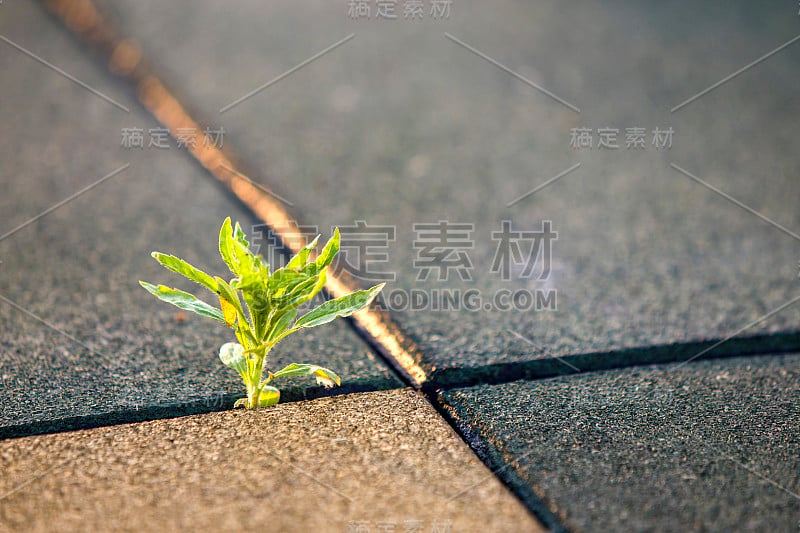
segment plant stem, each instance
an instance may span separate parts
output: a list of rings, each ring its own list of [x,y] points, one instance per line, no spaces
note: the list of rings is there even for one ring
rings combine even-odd
[[[257,383],[249,386],[248,389],[248,408],[251,409],[258,408],[261,389]]]

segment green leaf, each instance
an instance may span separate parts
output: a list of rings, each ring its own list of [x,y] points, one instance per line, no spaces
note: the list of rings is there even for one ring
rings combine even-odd
[[[244,312],[238,295],[234,289],[230,287],[230,285],[221,278],[217,276],[215,279],[218,285],[218,290],[217,292],[221,298],[227,300],[235,309],[239,313],[241,321],[245,320]]]
[[[316,263],[318,271],[327,266],[330,265],[333,260],[338,253],[340,248],[340,235],[339,228],[336,227],[332,236],[326,244],[321,253],[316,259]]]
[[[246,236],[238,221],[235,226],[234,233],[234,239],[239,243],[246,249],[250,248],[249,247],[249,242],[247,241]]]
[[[298,306],[314,298],[323,288],[327,280],[327,269],[324,269],[316,276],[317,280],[314,286],[308,291],[296,303]]]
[[[177,257],[155,251],[150,254],[156,260],[164,267],[172,271],[180,274],[191,280],[204,286],[213,292],[217,292],[217,284],[212,276],[198,269],[187,262]]]
[[[238,314],[236,308],[231,304],[224,298],[221,295],[219,298],[221,308],[226,325],[230,327],[230,328],[234,328]]]
[[[274,405],[278,403],[280,398],[280,392],[277,388],[270,386],[264,386],[260,394],[259,398],[258,407],[266,407]]]
[[[233,241],[232,234],[231,218],[227,217],[222,224],[219,235],[219,251],[222,258],[234,275],[239,275],[238,266],[235,261],[233,249],[231,245]]]
[[[319,274],[308,278],[297,283],[293,283],[291,289],[281,296],[271,298],[271,304],[278,309],[282,308],[297,307],[303,303],[311,299],[321,290],[325,283],[326,279],[326,273],[324,271]]]
[[[338,227],[334,229],[333,235],[328,241],[320,254],[314,262],[307,265],[302,270],[310,275],[314,275],[322,271],[331,264],[333,260],[340,250],[340,233]]]
[[[242,377],[246,376],[248,371],[247,364],[247,359],[242,345],[230,342],[231,343],[224,343],[220,349],[219,357],[223,364],[237,371]]]
[[[276,373],[270,375],[269,381],[285,377],[304,376],[314,376],[319,384],[329,387],[336,385],[341,385],[341,379],[337,374],[330,370],[316,365],[308,364],[302,364],[292,363]]]
[[[319,234],[313,240],[299,251],[288,263],[285,268],[297,270],[302,269],[308,261],[310,253],[316,246],[319,239]]]
[[[289,308],[279,313],[272,319],[272,323],[265,336],[267,342],[271,343],[274,339],[278,339],[284,331],[288,329],[297,314],[297,308]]]
[[[263,287],[255,286],[246,289],[242,289],[242,293],[249,311],[254,331],[255,336],[259,338],[265,338],[264,334],[267,326],[267,321],[271,310],[270,299],[267,291]]]
[[[232,248],[235,260],[239,266],[238,276],[247,284],[247,278],[252,277],[260,272],[257,266],[260,261],[249,249],[246,240],[242,241],[237,239],[232,242]],[[242,232],[237,221],[236,232]]]
[[[295,331],[300,328],[309,328],[318,326],[330,322],[336,318],[349,316],[370,304],[385,285],[385,282],[366,290],[357,291],[339,298],[325,302],[318,307],[301,317],[296,321],[292,331]]]
[[[219,251],[221,256],[233,274],[237,275],[241,280],[241,286],[249,285],[258,281],[253,275],[260,273],[257,266],[261,262],[249,249],[249,244],[238,221],[232,230],[230,216],[224,221],[219,233]]]
[[[310,260],[320,235],[303,247],[284,267],[272,273],[262,257],[251,252],[245,232],[238,222],[234,225],[229,217],[224,220],[219,232],[219,253],[234,276],[230,281],[205,273],[180,258],[154,251],[152,256],[166,268],[202,285],[218,295],[221,309],[216,308],[190,294],[177,289],[140,282],[143,287],[160,299],[176,306],[219,321],[233,328],[238,342],[227,343],[220,348],[219,358],[224,364],[238,372],[248,388],[248,397],[238,400],[235,405],[251,408],[274,405],[280,401],[280,390],[267,384],[274,379],[292,376],[314,376],[318,382],[326,386],[341,384],[341,379],[331,370],[315,365],[289,365],[276,374],[272,374],[259,385],[267,355],[276,343],[289,334],[301,328],[308,328],[327,323],[338,317],[348,316],[368,305],[382,288],[383,284],[324,303],[298,320],[298,307],[316,296],[325,287],[327,270],[340,250],[340,230],[334,227],[333,234],[315,260]]]
[[[278,293],[280,289],[284,289],[294,282],[303,281],[309,277],[307,274],[284,268],[280,268],[273,273],[268,282],[268,290]]]
[[[176,306],[177,307],[197,314],[217,320],[224,323],[225,321],[222,312],[192,295],[178,289],[168,287],[163,285],[156,286],[140,280],[140,285],[161,300]]]

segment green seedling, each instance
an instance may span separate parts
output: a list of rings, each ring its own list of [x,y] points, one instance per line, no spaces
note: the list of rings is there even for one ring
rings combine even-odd
[[[175,288],[140,281],[141,285],[156,297],[177,307],[222,322],[235,331],[237,342],[226,343],[220,348],[219,356],[222,362],[239,373],[247,388],[247,397],[237,400],[235,407],[253,408],[273,405],[279,402],[280,390],[269,384],[280,378],[295,376],[314,376],[319,383],[327,387],[342,384],[339,376],[330,370],[316,365],[293,363],[274,373],[267,371],[267,377],[263,378],[268,355],[274,346],[287,336],[303,328],[310,328],[328,323],[338,317],[346,317],[369,305],[381,290],[384,284],[327,301],[297,319],[299,306],[315,297],[324,288],[328,268],[341,247],[338,227],[317,258],[311,259],[311,252],[316,247],[319,236],[297,253],[285,266],[270,273],[270,266],[250,251],[246,237],[238,222],[232,229],[231,218],[226,218],[219,233],[219,252],[234,276],[228,283],[222,277],[209,275],[177,257],[157,252],[151,254],[161,265],[201,285],[217,295],[221,307],[216,308],[190,294]]]

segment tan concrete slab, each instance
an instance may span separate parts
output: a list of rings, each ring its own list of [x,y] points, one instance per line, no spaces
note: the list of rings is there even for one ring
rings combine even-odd
[[[0,441],[0,531],[157,531],[170,530],[249,531],[542,531],[542,527],[471,451],[422,396],[408,389],[332,397],[253,411],[231,411]],[[468,488],[471,497],[454,497]]]

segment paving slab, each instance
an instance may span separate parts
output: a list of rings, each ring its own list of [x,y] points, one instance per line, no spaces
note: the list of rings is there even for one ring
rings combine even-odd
[[[408,389],[338,396],[250,411],[230,411],[65,433],[6,440],[0,443],[0,529],[36,531],[184,531],[188,530],[283,531],[415,531],[545,531],[524,507],[477,458],[421,395]],[[451,499],[457,490],[474,484],[471,498]]]
[[[800,347],[800,306],[780,307],[798,297],[800,160],[793,154],[795,117],[800,107],[800,48],[796,13],[784,2],[729,2],[712,7],[681,1],[667,6],[624,1],[601,4],[590,2],[453,2],[448,16],[407,15],[399,2],[395,19],[379,18],[375,4],[366,13],[350,12],[346,2],[303,1],[265,7],[261,2],[187,2],[107,2],[125,34],[136,38],[159,72],[197,109],[226,128],[230,143],[257,172],[255,176],[281,195],[291,195],[302,222],[329,233],[331,225],[356,227],[357,221],[393,228],[395,240],[365,255],[352,240],[348,258],[356,275],[396,274],[385,292],[393,317],[422,349],[422,364],[438,384],[468,382],[517,363],[528,376],[574,371],[552,356],[571,356],[570,364],[582,370],[648,360],[683,360],[741,330],[739,336],[716,349],[717,355]],[[549,262],[531,252],[536,233],[548,219],[557,235]],[[460,237],[453,225],[443,242],[435,224],[469,224]],[[592,148],[571,141],[587,128]],[[501,245],[504,220],[516,242]],[[457,302],[445,311],[445,290]],[[655,345],[665,348],[638,352],[637,347]]]
[[[457,421],[476,437],[476,446],[499,465],[506,465],[503,475],[523,493],[546,503],[572,531],[796,531],[800,513],[800,354],[725,359],[680,365],[652,366],[446,391],[440,397]]]
[[[163,150],[149,145],[149,129],[159,127],[123,85],[114,79],[60,24],[35,3],[15,3],[0,5],[0,69],[4,72],[0,102],[0,324],[0,437],[79,425],[225,408],[242,395],[243,387],[235,373],[218,363],[219,345],[234,339],[230,330],[157,301],[137,285],[140,279],[177,286],[203,296],[197,287],[160,267],[149,255],[153,249],[177,254],[204,269],[222,275],[226,270],[215,248],[221,222],[227,215],[249,227],[257,222],[169,138]],[[343,321],[289,339],[273,351],[274,366],[296,361],[323,364],[342,374],[345,390],[374,390],[402,386]],[[323,394],[311,379],[286,382],[286,399]],[[124,128],[141,128],[146,140],[143,148],[121,147]],[[81,86],[39,61],[52,65],[91,89]],[[36,216],[72,197],[76,197],[27,225]],[[116,169],[120,172],[100,182]]]

